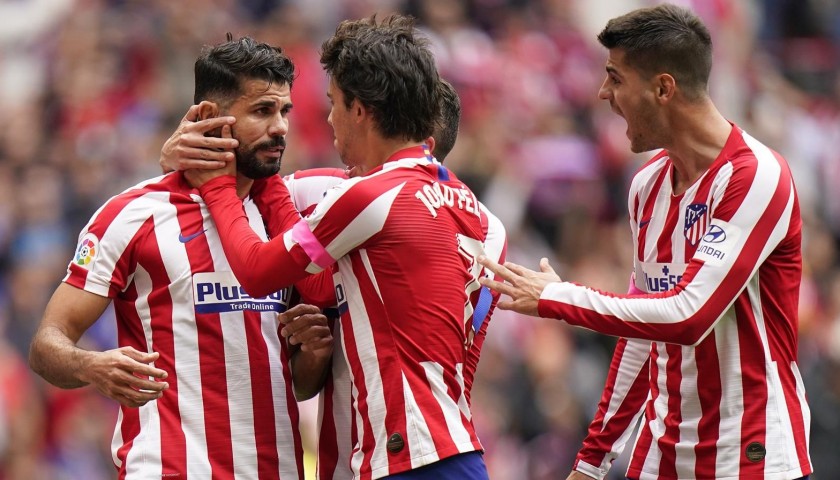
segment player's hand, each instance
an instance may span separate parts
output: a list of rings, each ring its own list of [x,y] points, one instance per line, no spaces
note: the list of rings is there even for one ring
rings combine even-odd
[[[139,351],[131,347],[121,347],[121,348],[95,353],[81,371],[80,379],[94,386],[102,394],[128,407],[139,407],[153,400],[160,398],[169,386],[168,382],[162,381],[168,376],[166,372],[150,365],[160,357],[158,352],[148,353]]]
[[[164,172],[194,168],[201,169],[218,169],[233,161],[235,157],[233,151],[238,145],[238,141],[229,135],[227,137],[207,136],[208,133],[227,127],[235,123],[235,117],[225,116],[199,120],[200,104],[191,106],[175,131],[163,145],[159,162]]]
[[[328,357],[332,354],[333,346],[333,339],[327,318],[318,307],[306,304],[299,304],[278,315],[279,320],[283,325],[280,334],[292,345],[300,345],[301,350],[322,358]]]
[[[195,188],[199,188],[205,183],[217,177],[225,175],[236,175],[236,161],[228,161],[223,167],[210,170],[206,169],[191,168],[184,171],[184,175],[189,184]],[[221,130],[222,140],[234,140],[231,135],[231,129],[230,125],[224,125]]]
[[[569,475],[566,480],[595,480],[593,479],[595,478],[575,470],[573,470]]]
[[[511,262],[506,262],[503,266],[483,255],[478,258],[478,262],[505,281],[501,282],[487,278],[481,278],[480,283],[502,294],[509,296],[512,300],[500,300],[496,306],[503,310],[510,310],[529,315],[538,316],[538,303],[542,292],[549,283],[562,281],[549,264],[547,257],[540,259],[540,272],[531,270]]]

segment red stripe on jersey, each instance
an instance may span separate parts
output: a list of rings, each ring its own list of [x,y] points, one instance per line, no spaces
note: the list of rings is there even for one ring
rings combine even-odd
[[[342,315],[342,323],[341,327],[343,339],[347,347],[345,351],[351,370],[354,388],[356,395],[353,399],[355,409],[362,418],[370,418],[366,380],[358,353],[355,336],[351,325],[344,323],[344,315]],[[376,442],[372,429],[371,423],[362,421],[362,432],[361,445],[357,443],[352,453],[360,451],[365,452],[360,470],[363,478],[371,478],[371,468],[370,464],[373,453],[373,448]]]
[[[785,399],[788,413],[790,416],[792,431],[795,439],[796,451],[800,465],[804,466],[809,465],[809,456],[806,446],[808,441],[805,423],[803,416],[801,403],[797,395],[797,381],[791,369],[791,363],[778,364],[780,379],[784,387]],[[811,474],[811,471],[802,471],[803,475]]]
[[[158,401],[158,407],[160,418],[160,453],[163,475],[187,475],[187,454],[185,434],[182,428],[178,396],[179,388],[178,375],[168,375],[169,388]],[[155,365],[168,372],[176,372],[175,353],[173,330],[173,304],[171,296],[163,301],[149,301],[150,325],[154,350],[161,355]],[[163,260],[160,256],[161,241],[157,235],[151,218],[144,227],[147,231],[135,238],[145,238],[141,247],[149,264],[142,266],[148,271],[152,284],[152,291],[169,296],[169,290],[165,287],[172,282],[167,275]],[[138,315],[134,308],[126,308],[125,314],[132,316]]]
[[[645,202],[639,221],[645,224],[639,224],[639,234],[637,235],[638,243],[638,249],[637,254],[638,258],[644,258],[647,239],[647,229],[652,216],[658,194],[664,183],[665,179],[669,177],[667,168],[663,168],[659,174]]]
[[[382,390],[384,402],[388,407],[385,413],[385,423],[386,435],[390,436],[395,433],[400,433],[405,441],[408,441],[405,398],[406,394],[403,387],[402,369],[391,367],[403,363],[395,344],[393,329],[373,328],[372,331],[378,364],[379,374],[383,386],[388,386]],[[368,274],[365,266],[358,252],[352,252],[350,256],[354,273],[358,282],[356,286],[362,294],[365,312],[368,318],[387,318],[388,314]],[[388,454],[389,464],[401,464],[405,462],[410,462],[409,449],[404,447],[400,452]],[[347,315],[342,315],[341,331],[347,331],[353,327],[347,323],[354,321]],[[424,405],[423,401],[418,398],[418,403]],[[382,348],[388,344],[391,348]],[[385,326],[381,322],[376,325]],[[364,414],[363,418],[371,418]],[[373,443],[369,443],[372,451]],[[377,439],[369,438],[372,442]]]
[[[660,476],[666,478],[677,478],[676,461],[676,445],[680,440],[680,425],[682,421],[681,410],[681,399],[680,386],[682,379],[682,346],[666,343],[665,348],[668,355],[666,366],[668,373],[666,380],[668,411],[664,419],[665,429],[664,435],[658,441],[658,445],[662,454],[659,467]]]
[[[279,473],[275,467],[279,462],[276,443],[275,421],[274,406],[271,395],[265,395],[261,393],[272,390],[272,382],[267,349],[261,327],[262,320],[260,312],[246,311],[243,316],[250,368],[252,397],[254,417],[254,431],[258,462],[259,479],[279,479]],[[290,406],[295,404],[295,399],[291,398]]]
[[[227,470],[226,466],[233,466],[233,455],[231,439],[230,416],[227,385],[227,372],[224,363],[218,362],[218,355],[214,352],[221,352],[225,349],[222,333],[220,314],[202,314],[196,321],[203,407],[205,414],[204,419],[206,432],[214,432],[206,437],[208,458],[214,475],[219,475]]]
[[[290,381],[287,381],[287,388],[285,388],[286,397],[285,402],[291,425],[293,426],[292,433],[294,445],[294,451],[298,475],[298,479],[302,480],[304,477],[304,458],[303,446],[300,431],[297,427],[299,423],[300,416],[296,397]],[[285,341],[281,340],[281,354],[283,374],[283,379],[292,379],[291,362],[291,353],[286,345]],[[275,435],[274,439],[266,448],[271,448],[276,449],[276,442],[280,437],[273,427],[272,431]],[[255,422],[261,422],[260,418],[255,415]],[[282,477],[281,480],[287,480],[294,477]],[[281,327],[278,325],[278,335]]]
[[[320,393],[321,408],[319,413],[322,415],[320,428],[318,434],[318,449],[317,478],[322,479],[332,479],[337,465],[339,452],[337,442],[337,436],[336,427],[332,413],[337,406],[334,404],[333,397],[334,389],[333,376],[329,375]],[[346,405],[337,408],[351,408]],[[341,341],[337,339],[334,341]]]
[[[603,393],[599,403],[596,415],[589,427],[587,436],[584,442],[584,446],[576,459],[594,466],[603,466],[605,454],[613,450],[613,446],[622,434],[627,429],[644,402],[649,392],[649,378],[650,360],[646,360],[635,376],[628,392],[615,412],[605,425],[605,416],[608,411],[615,392],[616,381],[618,377],[627,345],[627,339],[619,338],[611,362]]]
[[[720,408],[722,389],[720,374],[721,372],[714,330],[707,338],[696,347],[695,356],[697,363],[697,392],[700,403],[702,414],[697,426],[699,441],[695,448],[695,478],[712,478],[716,477],[717,443],[720,433]]]
[[[233,467],[233,447],[231,441],[230,415],[227,386],[227,369],[218,353],[225,350],[220,315],[216,313],[207,314],[196,314],[196,327],[198,342],[199,371],[201,382],[208,459],[214,475],[224,475],[230,472]],[[202,235],[184,244],[192,272],[214,271],[207,235]],[[178,204],[178,220],[182,232],[195,232],[203,229],[203,223],[197,204],[187,205]]]
[[[120,461],[118,477],[124,479],[127,472],[127,455],[133,446],[134,440],[140,432],[141,428],[139,414],[140,409],[127,407],[120,405],[122,420],[120,426],[120,434],[124,443],[117,449],[116,456]],[[128,314],[125,322],[116,322],[118,345],[130,345],[140,351],[147,351],[146,341],[137,341],[144,338],[143,328],[134,308],[125,308],[125,302],[115,302],[114,306],[116,315]],[[134,300],[137,295],[132,283],[124,294]],[[160,358],[155,363],[155,367],[170,371],[164,368],[165,363]],[[168,394],[175,387],[170,381],[170,387],[167,391]],[[161,402],[164,397],[156,401]]]
[[[641,472],[654,440],[652,432],[650,428],[650,419],[656,418],[655,407],[655,403],[659,396],[659,386],[655,379],[660,378],[658,363],[659,355],[656,343],[651,345],[651,353],[649,366],[650,372],[650,398],[648,399],[645,411],[645,418],[640,428],[640,432],[633,453],[628,470],[628,476],[635,476],[637,479]]]
[[[678,220],[680,216],[680,205],[682,196],[672,196],[670,202],[667,213],[664,226],[657,241],[657,262],[668,262],[673,256],[671,249],[673,232],[682,230],[677,227]]]
[[[749,396],[743,399],[744,418],[748,418],[752,421],[742,423],[741,436],[741,446],[745,447],[754,442],[758,442],[762,445],[766,445],[766,410],[768,401],[766,359],[762,345],[754,341],[759,335],[751,304],[746,295],[741,295],[736,301],[734,306],[738,319],[738,331],[741,365],[742,392],[749,392]],[[764,462],[751,462],[743,452],[740,458],[740,478],[763,478],[764,468]]]

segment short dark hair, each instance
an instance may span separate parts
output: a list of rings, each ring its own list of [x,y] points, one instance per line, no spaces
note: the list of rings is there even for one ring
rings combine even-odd
[[[358,20],[344,20],[338,26],[334,35],[322,44],[320,60],[324,69],[342,92],[347,108],[356,99],[371,110],[380,133],[386,138],[403,138],[407,140],[420,141],[432,136],[439,111],[438,74],[433,56],[428,47],[428,42],[415,27],[413,17],[393,14],[377,22],[376,15]]]
[[[654,7],[638,9],[624,15],[611,19],[597,38],[602,45],[609,49],[623,49],[626,53],[626,62],[647,76],[661,73],[668,73],[673,76],[689,98],[695,99],[707,94],[708,84],[712,63],[712,41],[708,30],[701,20],[690,10],[670,4],[662,4]]]
[[[442,162],[454,146],[457,138],[461,114],[461,108],[460,99],[456,90],[450,83],[441,78],[438,87],[440,95],[440,114],[433,135],[435,142],[434,152],[432,152],[436,159]]]
[[[293,62],[280,48],[258,42],[247,36],[234,40],[232,34],[228,33],[226,42],[204,48],[195,63],[195,85],[194,100],[196,104],[204,100],[212,100],[226,106],[242,94],[242,81],[250,79],[264,80],[270,84],[287,84],[291,87],[294,79],[295,69]]]

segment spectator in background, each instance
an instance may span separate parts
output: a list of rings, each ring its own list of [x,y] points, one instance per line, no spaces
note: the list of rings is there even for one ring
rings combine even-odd
[[[538,273],[511,263],[503,267],[487,258],[479,261],[509,283],[484,279],[480,282],[512,298],[498,306],[530,315],[555,318],[602,333],[620,337],[599,408],[569,479],[603,478],[629,438],[640,415],[644,415],[627,474],[627,478],[806,478],[812,471],[808,448],[810,414],[798,366],[798,302],[802,270],[801,221],[797,196],[786,160],[723,117],[707,95],[712,53],[710,34],[699,18],[685,8],[666,4],[634,11],[609,21],[597,39],[608,49],[607,74],[598,94],[625,120],[633,152],[663,149],[634,176],[628,204],[634,248],[634,297],[622,297],[560,280],[544,257]]]

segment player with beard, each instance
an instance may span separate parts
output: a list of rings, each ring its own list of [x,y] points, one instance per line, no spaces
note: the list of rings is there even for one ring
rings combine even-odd
[[[303,479],[302,450],[298,427],[298,413],[291,386],[291,359],[294,354],[297,379],[319,379],[332,354],[332,337],[323,315],[301,315],[297,339],[304,346],[294,352],[278,335],[277,313],[287,309],[288,291],[277,291],[256,299],[247,295],[229,268],[212,218],[197,190],[190,187],[179,171],[140,183],[109,200],[96,213],[80,235],[79,246],[64,279],[52,297],[30,348],[30,366],[52,384],[66,389],[90,385],[121,404],[112,446],[113,459],[121,478],[210,478]],[[262,219],[248,194],[255,180],[278,173],[288,131],[294,64],[281,50],[245,37],[234,41],[228,34],[228,41],[204,50],[195,63],[195,98],[201,118],[232,116],[236,124],[223,127],[238,143],[235,153],[237,163],[236,190],[253,229],[266,238]],[[102,352],[79,348],[79,338],[113,302],[116,317],[119,348]]]
[[[318,437],[316,478],[323,480],[341,480],[353,477],[350,461],[355,443],[351,403],[352,383],[341,343],[335,342],[331,365],[320,392],[312,390],[313,378],[305,378],[305,386],[294,376],[293,382],[298,400],[308,399],[319,392]],[[218,117],[199,120],[199,105],[190,108],[178,128],[165,143],[161,153],[160,164],[165,171],[193,168],[210,169],[220,168],[234,158],[228,151],[238,144],[227,135],[209,138],[204,135],[236,120],[231,117]],[[311,213],[329,190],[353,175],[353,169],[329,168],[314,168],[297,171],[282,178],[297,209],[303,217]],[[460,98],[453,85],[442,79],[438,83],[440,111],[433,134],[426,142],[436,160],[442,163],[454,146],[458,134],[461,112]],[[468,402],[483,343],[498,295],[492,295],[488,290],[486,294],[475,295],[471,298],[473,315],[468,319],[473,327],[466,347],[467,353],[464,365],[464,393]],[[506,232],[500,221],[482,205],[479,206],[488,219],[484,250],[489,254],[493,253],[500,262],[506,254]],[[277,209],[270,207],[278,201],[271,196],[281,190],[272,182],[280,182],[280,176],[258,181],[252,190],[261,192],[253,197],[265,218],[270,219]],[[281,322],[289,323],[287,330],[291,342],[296,344],[296,319],[300,313],[313,313],[313,307],[301,305],[280,315]],[[332,322],[333,338],[340,338],[340,322]],[[334,318],[336,308],[324,309],[324,313]],[[334,298],[324,303],[331,305]]]

